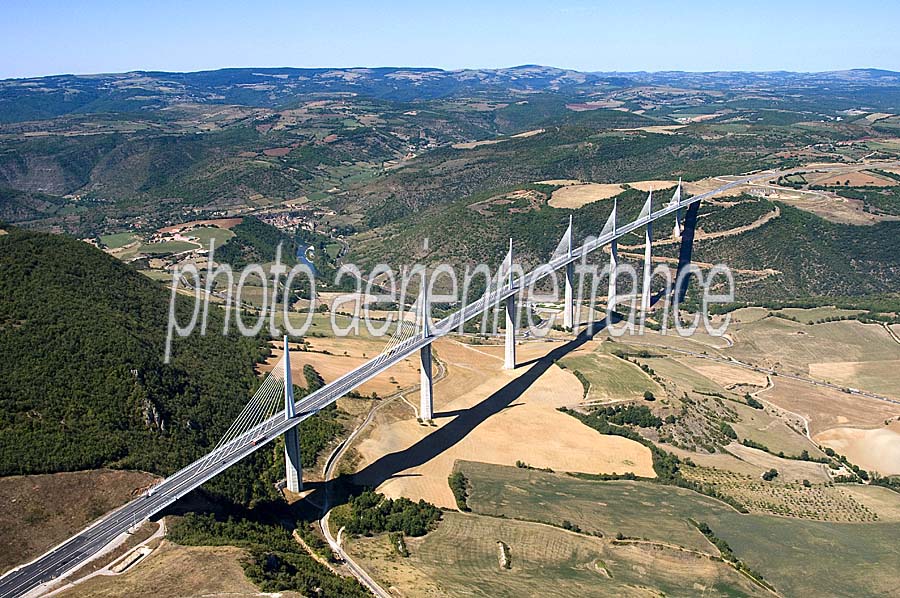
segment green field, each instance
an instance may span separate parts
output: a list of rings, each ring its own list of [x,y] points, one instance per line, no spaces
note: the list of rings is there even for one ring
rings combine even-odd
[[[720,502],[693,492],[643,481],[594,481],[538,471],[461,461],[457,466],[469,479],[471,487],[468,503],[473,512],[552,522],[558,525],[567,520],[590,532],[617,533],[696,548],[710,552],[715,551],[689,522],[688,518],[707,522],[717,536],[726,540],[738,557],[751,568],[760,573],[785,596],[822,595],[823,580],[828,579],[829,596],[885,596],[897,588],[897,572],[900,568],[900,545],[896,541],[900,528],[896,515],[900,506],[900,495],[880,488],[864,488],[860,490],[880,490],[876,508],[887,521],[872,523],[832,523],[766,515],[741,514]]]
[[[145,244],[141,245],[137,252],[150,255],[157,254],[177,253],[199,248],[197,244],[181,241],[166,241],[164,242]]]
[[[236,235],[231,230],[215,227],[201,227],[184,233],[184,236],[191,238],[196,238],[197,243],[199,243],[203,249],[209,249],[210,244],[213,239],[215,240],[215,246],[219,248]]]
[[[310,336],[335,337],[331,322],[331,313],[314,313],[306,334]],[[289,320],[294,328],[299,328],[303,326],[309,316],[305,311],[301,313],[293,312],[289,313]],[[336,326],[343,329],[349,326],[352,322],[352,318],[348,316],[338,314],[334,316]],[[359,339],[371,339],[376,338],[371,335],[364,323],[360,322],[359,335],[351,332],[352,338]],[[283,322],[283,315],[280,309],[276,315],[276,323]],[[382,322],[373,322],[373,326],[382,325]],[[382,340],[387,341],[387,336]]]
[[[760,515],[726,514],[708,516],[708,523],[716,534],[727,541],[734,551],[749,567],[761,572],[784,596],[887,596],[896,593],[900,583],[898,576],[900,569],[900,523],[830,523]]]
[[[590,388],[586,400],[593,401],[640,399],[645,391],[650,391],[659,395],[661,390],[653,380],[636,365],[604,352],[595,351],[591,353],[583,353],[563,358],[560,362],[569,370],[581,372],[590,383]]]
[[[240,301],[261,309],[265,300],[267,306],[271,304],[271,297],[272,291],[270,287],[265,289],[261,286],[257,286],[248,283],[241,288]],[[234,300],[237,301],[238,297],[235,288]],[[250,277],[248,280],[252,280]],[[258,278],[255,280],[258,282]]]
[[[673,381],[686,390],[693,390],[703,393],[719,393],[727,396],[731,394],[722,386],[672,358],[653,358],[649,359],[639,358],[638,361],[648,365],[660,376]]]
[[[789,456],[799,456],[804,449],[813,457],[820,458],[825,456],[814,443],[804,436],[786,425],[783,420],[768,414],[763,410],[756,409],[740,403],[729,403],[731,407],[736,410],[740,418],[740,422],[734,422],[730,424],[737,433],[740,441],[747,438],[755,442],[762,444],[775,453],[783,452]]]
[[[169,283],[172,279],[172,272],[165,270],[140,270],[141,274],[142,274],[154,280],[163,281]]]
[[[609,540],[571,532],[542,524],[451,512],[447,512],[437,530],[420,539],[407,538],[410,557],[403,559],[385,550],[383,537],[355,539],[351,546],[352,554],[389,587],[397,588],[405,595],[508,597],[534,596],[568,598],[574,596],[764,596],[766,592],[723,563],[702,555],[671,548],[638,544],[617,545]],[[500,567],[500,541],[509,548],[510,568]]]
[[[583,480],[565,475],[471,462],[460,462],[458,467],[470,481],[472,489],[468,503],[473,512],[560,524],[565,520],[576,523],[587,532],[598,532],[607,537],[615,537],[618,532],[630,537],[647,538],[708,552],[713,548],[687,519],[702,517],[705,513],[733,511],[730,507],[719,501],[676,487],[637,481],[606,481]]]
[[[136,240],[135,234],[124,232],[126,233],[118,233],[100,236],[100,241],[110,249],[118,249]]]
[[[784,308],[774,313],[781,313],[790,317],[796,318],[802,323],[807,324],[824,318],[850,316],[865,312],[862,310],[856,310],[842,309],[828,306],[806,309],[794,308]]]

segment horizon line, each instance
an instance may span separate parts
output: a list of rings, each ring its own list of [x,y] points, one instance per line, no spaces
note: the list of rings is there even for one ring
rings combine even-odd
[[[814,70],[763,69],[756,70],[738,69],[733,70],[725,69],[699,70],[682,69],[636,70],[583,70],[572,68],[538,64],[521,64],[512,66],[447,68],[426,66],[399,66],[395,65],[369,66],[230,66],[182,70],[148,69],[139,68],[117,71],[67,72],[25,76],[0,77],[0,81],[9,81],[39,79],[57,77],[94,77],[124,75],[135,73],[195,74],[231,70],[368,70],[372,71],[383,70],[408,70],[435,71],[445,73],[454,73],[476,71],[499,71],[530,68],[555,69],[583,74],[606,75],[663,74],[671,73],[700,75],[721,73],[734,74],[789,74],[808,75],[863,71],[878,71],[900,76],[900,71],[873,66]]]

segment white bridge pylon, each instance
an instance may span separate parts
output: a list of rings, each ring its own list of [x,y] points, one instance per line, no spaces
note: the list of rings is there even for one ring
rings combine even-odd
[[[262,445],[270,440],[265,423],[281,412],[285,419],[296,418],[294,393],[291,374],[289,341],[286,335],[283,339],[283,357],[266,376],[251,399],[229,428],[213,450],[203,460],[199,469],[208,469],[227,459],[231,455],[249,445]],[[302,488],[302,470],[298,428],[294,426],[284,433],[284,450],[286,469],[286,488],[293,492],[300,492]]]
[[[565,285],[563,303],[563,324],[566,329],[573,331],[579,322],[574,297],[574,260],[571,259],[574,253],[573,218],[570,214],[569,225],[551,257],[550,264],[559,259],[567,258],[565,266]],[[641,290],[641,309],[645,312],[651,308],[651,296],[652,254],[653,192],[651,188],[636,221],[646,220],[643,262],[643,280]],[[617,300],[617,277],[619,261],[617,246],[617,216],[618,208],[617,199],[613,198],[613,205],[609,216],[599,235],[599,239],[613,237],[608,243],[610,247],[608,291],[607,296],[607,312],[615,311]],[[682,224],[679,217],[682,200],[682,182],[680,178],[671,199],[664,207],[668,210],[674,209],[674,221],[673,236],[680,241],[683,233]],[[582,250],[582,256],[586,253]]]

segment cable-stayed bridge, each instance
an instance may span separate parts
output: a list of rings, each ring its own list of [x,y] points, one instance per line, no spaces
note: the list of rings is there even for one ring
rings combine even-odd
[[[20,596],[88,561],[104,547],[138,523],[157,513],[223,471],[280,436],[284,436],[288,489],[298,491],[302,486],[302,479],[297,426],[304,420],[392,366],[419,351],[421,362],[420,418],[427,420],[433,416],[431,359],[431,343],[438,338],[461,329],[464,323],[496,307],[505,306],[506,319],[505,368],[515,368],[516,294],[560,270],[565,270],[564,325],[571,328],[575,322],[574,265],[592,252],[610,244],[610,266],[614,273],[617,263],[616,241],[622,236],[641,229],[645,230],[644,276],[641,301],[642,310],[650,306],[649,282],[651,266],[652,224],[666,217],[674,217],[676,235],[682,234],[678,212],[692,208],[695,214],[700,202],[735,187],[773,176],[767,173],[740,178],[711,191],[688,198],[683,197],[680,182],[673,196],[655,211],[651,191],[637,219],[619,227],[616,204],[598,236],[574,247],[571,219],[569,227],[547,263],[519,276],[513,271],[513,241],[496,278],[481,298],[438,322],[429,322],[426,296],[421,294],[416,322],[401,319],[392,337],[379,355],[327,385],[298,400],[294,400],[290,374],[290,355],[285,338],[285,356],[264,380],[244,410],[211,452],[155,485],[144,495],[115,510],[37,559],[0,577],[0,596]],[[691,243],[695,218],[685,218],[682,244]],[[608,301],[611,309],[616,299],[615,277],[611,275]]]

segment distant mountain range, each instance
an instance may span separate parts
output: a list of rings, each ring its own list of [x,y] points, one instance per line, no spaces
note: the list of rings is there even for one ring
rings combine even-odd
[[[766,89],[772,86],[801,89],[838,85],[850,90],[856,87],[900,87],[900,73],[876,69],[859,69],[818,73],[768,72],[586,72],[535,65],[496,69],[471,69],[447,71],[433,68],[236,68],[186,73],[141,71],[115,74],[65,75],[0,81],[0,123],[50,118],[72,113],[127,112],[143,109],[156,109],[179,103],[237,104],[257,107],[282,108],[315,95],[353,94],[394,101],[411,101],[477,94],[555,92],[577,95],[641,85],[672,85],[692,89]]]

